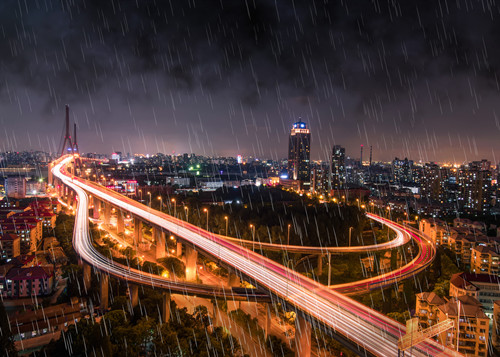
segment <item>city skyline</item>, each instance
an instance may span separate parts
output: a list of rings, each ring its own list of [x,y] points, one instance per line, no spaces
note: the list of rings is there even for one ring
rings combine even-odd
[[[360,145],[373,146],[373,160],[389,161],[394,157],[412,157],[415,161],[466,162],[486,157],[498,162],[497,76],[500,53],[497,49],[496,13],[488,8],[453,4],[443,8],[431,1],[396,6],[367,4],[336,5],[320,2],[290,5],[254,2],[247,8],[244,4],[218,3],[216,12],[211,5],[175,2],[171,5],[156,4],[154,14],[150,2],[127,2],[114,9],[111,5],[63,5],[49,1],[46,6],[5,1],[1,6],[4,39],[0,59],[5,79],[0,87],[2,137],[0,150],[40,149],[54,152],[60,138],[65,104],[69,104],[80,133],[81,150],[85,152],[193,152],[209,156],[238,154],[275,158],[286,157],[289,126],[300,118],[309,123],[312,137],[311,160],[327,160],[333,145],[343,145],[349,153],[356,153]]]
[[[434,1],[235,0],[132,0],[38,1],[0,0],[0,151],[0,350],[5,357],[87,355],[98,357],[135,356],[344,356],[500,356],[500,2],[479,0]]]

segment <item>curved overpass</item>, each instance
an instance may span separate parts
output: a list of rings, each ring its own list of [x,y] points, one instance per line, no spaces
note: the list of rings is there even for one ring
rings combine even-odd
[[[226,236],[220,235],[220,237],[248,248],[258,248],[262,250],[275,251],[282,251],[285,246],[289,253],[315,254],[338,253],[359,253],[385,250],[395,248],[405,244],[410,240],[410,236],[404,233],[399,229],[393,229],[396,233],[396,238],[390,241],[378,244],[358,246],[342,247],[322,247],[308,246],[286,245],[278,244],[274,243],[260,242],[257,243],[252,241]],[[369,213],[365,214],[370,218],[383,224],[392,223],[392,222],[376,215]]]
[[[350,295],[364,293],[377,288],[383,288],[395,283],[413,276],[421,272],[431,264],[435,257],[436,249],[434,245],[429,241],[420,232],[416,233],[408,228],[386,219],[378,217],[382,222],[397,232],[401,232],[415,241],[419,247],[419,251],[415,257],[409,262],[403,266],[397,269],[375,277],[362,280],[351,283],[333,285],[329,287],[346,295]],[[374,216],[370,214],[368,216]]]
[[[334,330],[373,354],[381,356],[397,356],[397,341],[405,332],[405,327],[393,320],[337,292],[326,288],[320,284],[256,253],[219,237],[204,230],[158,211],[153,211],[149,208],[135,201],[78,178],[69,176],[62,167],[72,159],[67,157],[54,167],[53,173],[57,178],[77,192],[79,202],[74,237],[75,249],[86,261],[104,271],[112,271],[126,280],[131,280],[168,289],[172,286],[172,281],[141,272],[138,277],[133,270],[118,268],[108,260],[99,258],[88,240],[88,205],[87,192],[158,226],[170,231],[209,254],[218,258],[223,262],[251,277],[261,287]],[[454,352],[431,340],[426,340],[413,348],[413,356],[454,355]]]

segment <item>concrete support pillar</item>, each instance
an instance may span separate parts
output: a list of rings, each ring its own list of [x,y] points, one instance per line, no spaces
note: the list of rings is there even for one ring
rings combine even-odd
[[[124,233],[124,214],[122,210],[121,209],[117,209],[117,215],[116,213],[117,221],[117,233]]]
[[[162,294],[163,301],[162,302],[162,320],[164,323],[168,323],[170,319],[170,312],[171,314],[170,307],[170,303],[171,297],[169,292],[164,291]]]
[[[176,251],[176,255],[179,259],[182,255],[182,244],[178,239],[177,242]]]
[[[270,332],[272,319],[271,311],[271,307],[270,304],[267,303],[263,305],[265,305],[266,313],[266,315],[264,329],[264,336],[267,341],[267,339],[268,337]]]
[[[98,219],[100,218],[101,202],[99,199],[95,198],[94,199],[93,217],[94,219]]]
[[[69,207],[73,207],[73,190],[68,190],[67,197],[67,203]]]
[[[100,307],[103,311],[108,309],[109,285],[109,276],[105,273],[101,273],[100,276]]]
[[[318,257],[317,268],[317,275],[318,277],[322,275],[323,271],[323,256],[321,253]]]
[[[160,228],[153,226],[153,237],[155,241],[156,247],[156,258],[157,260],[165,257],[166,255],[166,236],[165,232],[160,229]]]
[[[296,317],[295,324],[295,356],[300,357],[311,357],[311,324],[302,313],[298,312]]]
[[[86,292],[90,287],[91,285],[91,267],[89,264],[85,263],[83,263],[83,276],[84,288]]]
[[[142,220],[137,217],[134,217],[134,245],[137,246],[143,239],[143,232],[142,227],[143,229],[143,224]]]
[[[231,287],[240,287],[240,278],[238,275],[231,272],[229,274],[228,282],[228,286]]]
[[[134,284],[129,284],[129,296],[131,303],[132,309],[139,305],[139,301],[138,293],[139,291],[139,286]]]
[[[196,280],[197,276],[197,266],[196,268],[197,256],[198,254],[196,250],[190,246],[186,246],[186,254],[185,258],[186,272],[186,280],[188,281],[192,281]]]
[[[103,202],[103,221],[105,225],[109,225],[110,224],[111,212],[111,204],[107,202]]]

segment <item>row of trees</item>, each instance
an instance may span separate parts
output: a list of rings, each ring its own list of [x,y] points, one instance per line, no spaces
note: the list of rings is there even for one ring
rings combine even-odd
[[[214,327],[206,307],[198,305],[193,314],[189,314],[185,308],[178,308],[173,301],[171,307],[171,320],[167,323],[159,324],[158,308],[161,301],[161,293],[152,289],[144,289],[141,293],[141,307],[135,310],[130,314],[126,309],[126,299],[120,298],[115,299],[112,310],[103,315],[101,319],[82,319],[75,325],[69,327],[59,340],[53,341],[36,356],[93,356],[97,357],[154,355],[165,356],[242,356],[242,351],[238,342],[221,327]]]
[[[364,229],[369,227],[369,222],[357,206],[348,206],[341,204],[320,204],[315,201],[281,189],[261,187],[257,188],[252,186],[238,189],[220,189],[214,192],[212,198],[214,202],[223,202],[232,201],[232,204],[218,205],[207,204],[199,197],[195,196],[175,198],[177,216],[203,228],[207,226],[207,209],[209,230],[219,234],[225,234],[249,240],[254,239],[263,242],[286,243],[288,239],[288,225],[290,225],[290,244],[316,246],[342,246],[348,244],[349,234],[349,227],[353,227],[352,237],[361,236]],[[175,209],[164,205],[164,209],[173,214]],[[163,200],[170,203],[167,197]]]

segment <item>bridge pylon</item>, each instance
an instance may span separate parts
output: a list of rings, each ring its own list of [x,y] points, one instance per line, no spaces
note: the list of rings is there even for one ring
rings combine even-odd
[[[66,114],[65,119],[65,134],[63,142],[61,148],[60,152],[60,156],[62,156],[66,154],[73,154],[74,148],[74,144],[70,133],[69,118],[69,105],[66,104],[65,109]]]

